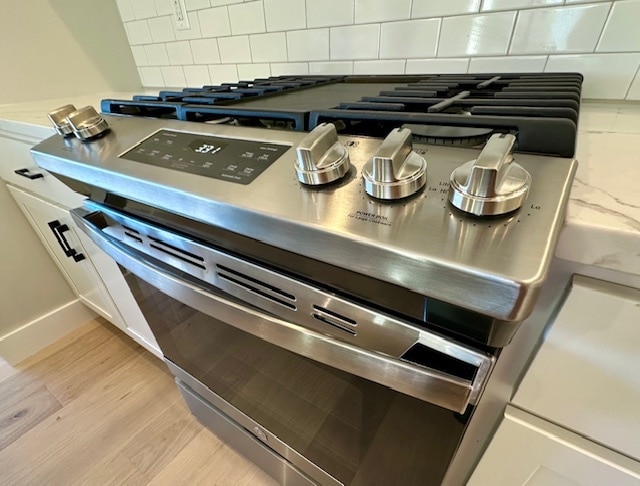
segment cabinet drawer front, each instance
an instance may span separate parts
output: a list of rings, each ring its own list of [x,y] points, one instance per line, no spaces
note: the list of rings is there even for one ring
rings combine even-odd
[[[640,461],[640,422],[638,415],[640,408],[640,353],[638,349],[640,335],[640,290],[576,276],[570,294],[547,335],[543,344],[525,376],[513,401],[519,407],[566,427]]]
[[[469,481],[467,486],[561,486],[598,486],[602,485],[633,486],[640,484],[640,463],[606,449],[562,428],[515,408],[508,406],[504,418],[493,439]]]
[[[12,185],[46,199],[70,208],[81,206],[85,197],[73,191],[49,173],[36,165],[30,154],[30,148],[40,140],[26,138],[22,139],[0,136],[0,177]]]

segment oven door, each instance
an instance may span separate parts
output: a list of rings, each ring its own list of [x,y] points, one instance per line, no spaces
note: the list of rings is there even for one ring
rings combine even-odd
[[[147,224],[102,207],[98,213],[80,209],[72,211],[73,218],[85,232],[123,267],[123,272],[158,342],[170,368],[179,379],[179,386],[191,409],[205,423],[210,422],[217,434],[229,424],[236,424],[240,435],[250,433],[271,449],[283,466],[265,468],[285,484],[294,484],[293,477],[323,484],[439,484],[456,450],[471,412],[470,401],[477,398],[493,359],[421,330],[416,341],[422,347],[439,347],[438,355],[452,354],[448,359],[413,363],[409,354],[394,356],[361,348],[268,312],[120,240],[105,221],[115,218],[133,233],[135,243],[143,234],[133,229]],[[473,375],[455,376],[450,365],[453,358],[475,367]],[[173,258],[193,258],[193,253],[172,245]],[[202,417],[213,410],[222,418],[214,421]],[[158,245],[160,229],[154,229],[152,239]],[[446,372],[437,368],[446,362]]]

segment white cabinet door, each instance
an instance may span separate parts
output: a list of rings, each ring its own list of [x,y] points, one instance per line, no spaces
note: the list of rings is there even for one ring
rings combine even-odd
[[[104,317],[120,327],[124,327],[120,318],[100,278],[77,234],[76,229],[69,215],[65,210],[41,200],[15,187],[8,186],[10,192],[48,250],[78,296],[83,302]]]
[[[141,345],[156,355],[162,357],[159,347],[126,282],[116,263],[93,243],[84,233],[77,228],[66,210],[40,199],[12,186],[8,186],[14,198],[36,231],[46,247],[81,300],[86,304],[118,327]]]
[[[576,434],[508,405],[504,419],[468,483],[468,486],[562,486],[640,486],[640,463],[598,445]]]

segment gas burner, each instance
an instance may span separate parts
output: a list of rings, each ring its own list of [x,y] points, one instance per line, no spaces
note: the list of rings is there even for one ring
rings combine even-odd
[[[432,145],[443,145],[465,147],[473,147],[484,144],[489,138],[494,131],[489,128],[457,127],[456,126],[405,124],[401,127],[410,129],[413,135],[413,141],[417,143],[424,143]]]

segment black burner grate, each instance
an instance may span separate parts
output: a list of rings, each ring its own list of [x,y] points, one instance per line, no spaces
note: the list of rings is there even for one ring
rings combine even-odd
[[[517,136],[517,151],[567,157],[574,156],[583,76],[578,73],[506,73],[492,74],[353,76],[282,76],[174,91],[160,91],[157,96],[136,96],[131,100],[102,100],[101,110],[105,113],[144,116],[206,122],[229,122],[245,125],[265,126],[307,132],[322,122],[334,122],[343,133],[382,137],[392,129],[406,124],[488,129],[498,132],[510,132]]]

